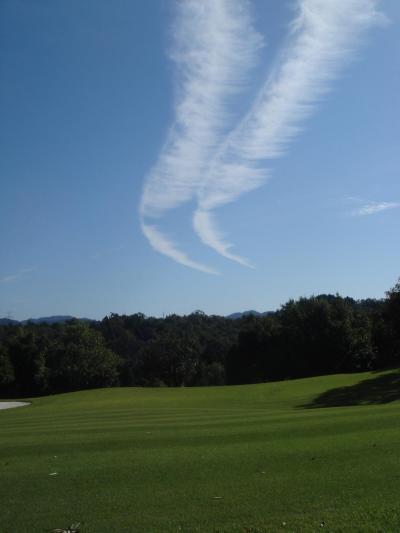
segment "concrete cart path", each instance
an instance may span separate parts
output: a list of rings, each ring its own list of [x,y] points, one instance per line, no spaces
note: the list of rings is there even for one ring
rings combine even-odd
[[[8,409],[13,408],[25,406],[31,404],[28,402],[17,402],[19,401],[6,402],[0,401],[0,410],[4,409]]]

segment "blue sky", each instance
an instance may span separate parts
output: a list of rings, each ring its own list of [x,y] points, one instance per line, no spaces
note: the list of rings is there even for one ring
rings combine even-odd
[[[0,317],[9,313],[16,319],[60,313],[99,318],[109,313],[184,314],[200,308],[208,313],[224,314],[245,309],[271,310],[293,297],[328,292],[356,297],[382,297],[400,275],[399,93],[400,3],[396,0],[335,0],[324,5],[343,5],[350,12],[321,11],[322,0],[266,0],[230,3],[223,0],[198,2],[103,0],[56,2],[48,0],[3,0],[0,5]],[[164,250],[159,236],[173,249],[176,261],[153,248]],[[301,70],[301,65],[311,65],[310,72]],[[212,69],[206,58],[217,61]]]

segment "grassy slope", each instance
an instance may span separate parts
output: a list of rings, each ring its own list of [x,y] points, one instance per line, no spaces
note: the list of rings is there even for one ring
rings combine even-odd
[[[0,412],[0,532],[5,533],[39,532],[81,521],[82,533],[135,532],[238,532],[321,531],[321,521],[327,531],[400,532],[400,428],[399,423],[400,403],[314,409],[299,408],[328,389],[353,384],[368,378],[368,374],[353,374],[248,386],[184,389],[113,389],[89,391],[36,399],[32,406]]]

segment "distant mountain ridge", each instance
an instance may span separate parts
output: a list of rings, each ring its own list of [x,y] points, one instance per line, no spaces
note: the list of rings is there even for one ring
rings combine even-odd
[[[63,323],[67,322],[71,320],[78,320],[86,322],[96,322],[96,320],[91,319],[83,317],[84,318],[79,318],[69,315],[55,315],[51,316],[35,318],[31,318],[21,321],[8,318],[4,317],[0,319],[0,326],[11,325],[26,325],[30,323],[33,324],[56,324]],[[260,312],[253,310],[249,310],[241,312],[235,312],[228,315],[224,318],[235,320],[240,319],[246,316],[266,316],[274,312],[271,311]]]
[[[236,320],[234,319],[239,319],[244,317],[247,316],[265,316],[270,314],[274,312],[271,311],[259,312],[255,310],[250,310],[242,312],[237,312],[227,315],[226,318]]]
[[[86,318],[78,318],[73,316],[67,315],[56,315],[52,316],[35,318],[32,318],[25,320],[20,321],[7,318],[0,318],[0,325],[16,325],[18,324],[25,325],[29,323],[38,324],[51,324],[64,323],[71,320],[78,320],[88,322],[92,322],[93,320]]]
[[[14,325],[19,324],[19,321],[13,320],[14,319],[4,318],[0,318],[0,326],[3,325]]]

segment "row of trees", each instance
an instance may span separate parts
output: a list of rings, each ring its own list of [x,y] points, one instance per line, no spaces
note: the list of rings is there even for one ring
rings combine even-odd
[[[110,315],[99,322],[83,322],[75,320],[61,324],[42,324],[10,325],[0,327],[0,396],[18,396],[44,394],[99,387],[124,386],[193,386],[247,383],[301,377],[331,373],[368,370],[400,365],[400,281],[387,295],[386,299],[357,301],[335,295],[322,295],[288,302],[277,311],[264,316],[246,316],[236,320],[196,312],[188,316],[171,315],[164,319],[148,318],[141,314],[129,316]]]

